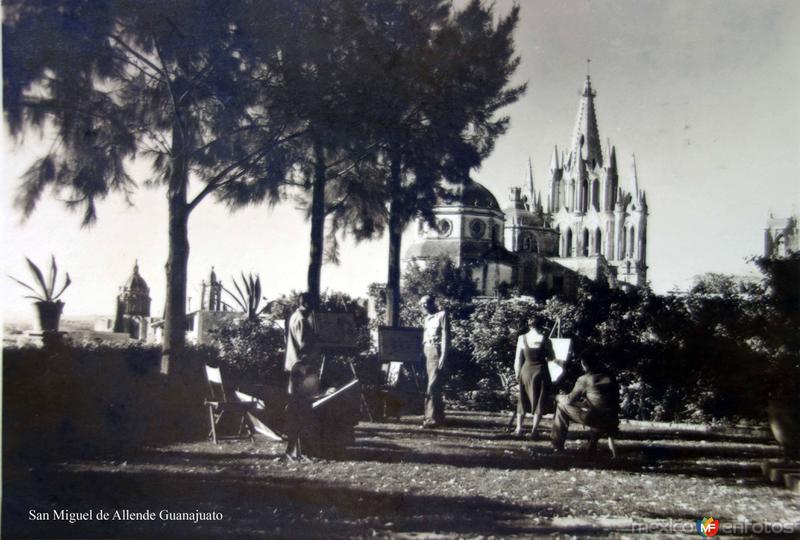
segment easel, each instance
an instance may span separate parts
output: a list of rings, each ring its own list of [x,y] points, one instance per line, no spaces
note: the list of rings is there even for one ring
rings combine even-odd
[[[354,314],[347,312],[320,312],[314,311],[314,328],[318,340],[321,359],[319,376],[321,382],[328,354],[335,354],[343,358],[348,365],[355,380],[358,380],[353,358],[357,350],[355,346],[356,338],[356,328]],[[365,409],[369,420],[373,421],[363,390],[363,386],[360,385],[359,393],[360,397],[360,406]]]
[[[359,385],[360,406],[365,412],[370,422],[374,421],[373,417],[370,410],[364,393],[363,386]],[[346,352],[339,351],[341,357],[347,364],[355,380],[358,381],[358,376],[355,367],[353,358]],[[321,381],[327,358],[327,353],[322,353],[321,358],[322,356],[319,373],[319,380]]]
[[[556,332],[556,339],[561,339],[561,321],[559,316],[556,320],[556,322],[551,329],[548,335],[548,340],[553,340],[553,333]],[[518,407],[513,411],[506,429],[508,431],[510,431],[517,417],[518,413]],[[518,384],[522,384],[521,382]]]
[[[388,365],[390,370],[393,363],[401,363],[401,371],[404,367],[410,372],[417,394],[423,395],[426,391],[422,383],[423,379],[419,371],[419,367],[424,354],[422,346],[423,338],[423,329],[416,327],[401,327],[379,326],[378,331],[378,348],[379,358],[382,365]],[[388,396],[391,390],[385,379],[384,384],[384,395]]]

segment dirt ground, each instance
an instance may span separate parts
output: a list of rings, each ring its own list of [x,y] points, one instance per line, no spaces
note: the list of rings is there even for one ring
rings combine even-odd
[[[586,459],[581,452],[587,433],[578,429],[571,432],[566,454],[552,454],[547,440],[548,418],[538,439],[514,439],[505,429],[508,419],[506,415],[453,412],[445,429],[421,430],[419,417],[405,417],[396,422],[358,424],[355,444],[342,459],[296,464],[280,460],[284,445],[258,438],[253,442],[188,443],[37,466],[7,462],[4,472],[3,538],[194,537],[261,538],[360,537],[426,538],[447,537],[526,537],[542,535],[561,537],[629,537],[638,532],[694,534],[695,519],[707,516],[718,518],[724,537],[763,524],[794,525],[800,532],[800,496],[764,482],[759,463],[779,456],[778,448],[762,430],[711,430],[699,427],[624,421],[618,444],[620,456],[614,461],[603,444],[596,459]],[[153,519],[113,519],[114,510],[156,514]],[[69,523],[58,511],[93,512],[88,519]],[[206,513],[195,524],[193,512]],[[105,520],[97,511],[110,512]]]

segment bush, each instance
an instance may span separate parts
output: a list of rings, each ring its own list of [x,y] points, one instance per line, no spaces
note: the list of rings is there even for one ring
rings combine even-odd
[[[369,318],[367,314],[365,301],[352,297],[348,294],[332,291],[324,291],[321,295],[319,308],[320,312],[337,313],[353,313],[357,330],[356,349],[360,354],[367,351],[371,348],[370,337]],[[270,302],[269,317],[274,320],[288,320],[296,309],[300,292],[293,290],[290,294],[281,296]]]
[[[285,387],[289,379],[284,371],[286,342],[284,325],[291,316],[297,304],[298,291],[269,302],[270,309],[267,315],[255,320],[226,321],[214,332],[212,345],[216,348],[224,376],[231,387],[265,384],[270,386]],[[346,294],[326,291],[321,297],[320,308],[321,312],[338,312],[353,313],[355,319],[357,334],[354,352],[356,356],[365,354],[370,349],[369,321],[365,307],[362,302]],[[352,376],[349,366],[342,367],[333,354],[327,356],[325,380],[333,386],[349,381]]]
[[[92,452],[109,448],[135,449],[144,444],[204,437],[207,428],[203,400],[207,394],[202,364],[214,359],[214,351],[208,348],[188,348],[184,357],[177,362],[175,372],[166,378],[159,373],[161,348],[136,343],[115,345],[84,345],[66,344],[45,348],[5,348],[3,367],[3,431],[6,455],[30,455],[56,459],[63,454]]]
[[[241,320],[227,320],[218,326],[213,335],[213,345],[217,350],[219,363],[222,368],[224,380],[233,387],[237,387],[243,382],[253,382],[281,386],[286,385],[286,377],[284,373],[285,345],[284,330],[271,319],[262,319],[252,320],[245,319]]]
[[[764,420],[767,398],[777,379],[769,373],[778,373],[781,384],[797,386],[800,371],[797,316],[792,317],[793,296],[782,302],[769,295],[761,284],[742,285],[729,276],[714,274],[700,277],[690,292],[657,295],[648,289],[611,289],[583,280],[574,299],[551,298],[545,303],[498,299],[468,301],[445,294],[439,302],[451,312],[452,346],[446,390],[450,399],[484,406],[505,407],[489,394],[505,394],[512,403],[517,393],[513,373],[513,358],[517,337],[530,316],[538,312],[553,324],[560,319],[562,335],[573,339],[573,353],[578,357],[593,349],[619,379],[623,415],[632,418],[667,421]],[[402,308],[403,323],[419,327],[424,317],[416,303],[408,301]],[[417,288],[404,296],[408,300],[423,292],[449,290],[417,278]],[[561,381],[567,390],[581,372],[575,362]],[[429,282],[445,279],[446,272],[438,270],[424,274]],[[785,283],[791,271],[783,270],[779,276]]]

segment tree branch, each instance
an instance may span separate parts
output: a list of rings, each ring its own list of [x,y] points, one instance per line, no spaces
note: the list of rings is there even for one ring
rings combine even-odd
[[[156,71],[161,73],[164,77],[168,79],[168,77],[165,66],[162,70],[143,55],[131,47],[123,40],[117,36],[113,34],[109,34],[109,37],[116,42],[127,51],[134,56]],[[161,59],[162,63],[163,66],[163,59]],[[155,44],[155,38],[153,38],[154,42]]]
[[[252,159],[262,153],[266,153],[267,149],[261,148],[255,151],[225,168],[219,173],[213,177],[207,182],[205,187],[189,202],[188,207],[190,212],[208,195],[218,188],[222,184],[222,180],[233,170],[249,162],[252,162]],[[243,167],[241,174],[233,179],[240,177],[248,169]]]

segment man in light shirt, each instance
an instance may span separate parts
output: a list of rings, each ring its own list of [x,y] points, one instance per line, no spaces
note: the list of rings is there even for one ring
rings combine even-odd
[[[425,296],[419,301],[427,314],[424,321],[423,344],[428,380],[425,402],[425,416],[423,424],[423,428],[431,428],[441,426],[444,422],[444,403],[442,393],[443,381],[442,372],[444,368],[449,348],[449,320],[446,310],[438,310],[434,296]]]

